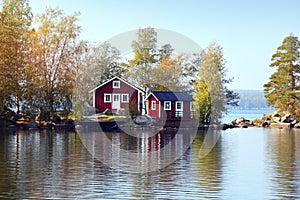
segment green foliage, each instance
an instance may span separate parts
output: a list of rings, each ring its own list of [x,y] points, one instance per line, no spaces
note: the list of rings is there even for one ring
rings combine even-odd
[[[228,89],[227,85],[233,80],[226,77],[226,72],[225,61],[223,57],[223,50],[218,44],[213,43],[208,46],[208,48],[201,53],[202,58],[202,62],[199,71],[199,79],[194,83],[194,87],[196,91],[194,95],[195,102],[194,103],[194,107],[196,112],[199,116],[199,123],[201,124],[220,123],[223,114],[227,112],[226,105],[231,105],[236,106],[238,98],[239,98],[238,94]]]
[[[211,105],[211,100],[208,88],[206,83],[205,82],[204,78],[200,78],[194,85],[195,93],[193,98],[195,99],[193,108],[196,110],[196,114],[199,119],[199,123],[202,125],[205,125],[210,123],[211,115],[211,109],[212,103]]]
[[[137,40],[132,41],[132,49],[134,53],[134,58],[128,62],[128,70],[126,74],[126,78],[127,78],[141,87],[146,90],[161,91],[186,91],[191,89],[191,85],[189,80],[193,74],[197,69],[191,67],[190,60],[189,56],[184,54],[176,55],[173,52],[174,49],[172,48],[171,44],[166,44],[159,48],[157,48],[157,34],[153,28],[150,27],[146,28],[137,30]]]
[[[270,67],[278,69],[270,76],[270,79],[268,83],[264,84],[264,93],[269,105],[274,107],[278,110],[290,114],[295,117],[297,116],[296,110],[299,109],[299,101],[298,101],[300,97],[299,93],[300,85],[299,83],[300,67],[299,63],[300,59],[300,54],[299,50],[300,44],[298,38],[292,35],[290,35],[283,39],[282,44],[278,47],[276,52],[272,56]]]
[[[137,40],[132,41],[132,50],[134,54],[134,58],[128,61],[127,66],[128,64],[128,70],[126,74],[126,78],[130,80],[134,80],[135,84],[139,85],[143,89],[147,88],[152,81],[151,79],[152,77],[150,73],[152,72],[156,62],[157,62],[156,56],[157,50],[156,51],[157,45],[157,34],[153,28],[150,27],[146,28],[137,30]]]
[[[84,103],[81,101],[77,100],[74,104],[72,110],[73,110],[73,114],[75,118],[76,119],[81,119],[84,115]]]

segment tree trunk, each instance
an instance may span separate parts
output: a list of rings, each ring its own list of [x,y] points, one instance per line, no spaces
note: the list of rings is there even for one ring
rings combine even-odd
[[[290,69],[289,73],[291,80],[290,79],[291,83],[291,87],[292,91],[295,90],[295,77],[293,73],[293,65],[291,60],[290,63]]]

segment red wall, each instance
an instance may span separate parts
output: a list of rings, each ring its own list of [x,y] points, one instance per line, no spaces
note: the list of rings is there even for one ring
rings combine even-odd
[[[104,94],[106,93],[111,94],[113,93],[118,94],[129,94],[129,102],[130,102],[134,100],[138,103],[138,90],[135,89],[125,83],[121,81],[120,82],[120,88],[113,88],[112,85],[113,81],[117,81],[120,79],[114,79],[96,90],[95,95],[95,108],[96,108],[101,112],[102,112],[106,109],[108,109],[112,110],[112,104],[111,102],[107,103],[104,103]],[[129,103],[122,103],[122,100],[121,103],[120,107],[126,109],[128,109]],[[112,97],[111,95],[111,99],[112,101]],[[121,99],[121,95],[120,96]]]
[[[190,104],[192,102],[188,102],[184,101],[183,104],[183,118],[188,119],[192,118],[191,117],[191,115]]]
[[[159,118],[159,103],[153,95],[151,94],[148,98],[148,107],[147,109],[148,113],[147,114],[153,118]],[[156,110],[151,110],[152,105],[152,101],[155,101],[156,103]]]
[[[161,101],[161,118],[174,118],[175,116],[175,102],[171,102],[171,110],[164,110],[164,101]]]
[[[148,106],[147,111],[148,109],[148,115],[152,117],[153,118],[159,118],[159,103],[153,95],[150,95],[148,98]],[[160,110],[161,112],[160,118],[175,118],[176,111],[175,102],[176,101],[171,102],[171,110],[164,110],[164,101],[162,101]],[[183,117],[181,118],[190,119],[191,117],[190,104],[191,103],[187,101],[183,101]],[[151,103],[152,101],[156,101],[156,110],[151,110],[152,105]]]

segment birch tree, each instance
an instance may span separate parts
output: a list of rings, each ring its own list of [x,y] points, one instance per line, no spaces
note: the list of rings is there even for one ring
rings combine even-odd
[[[37,29],[29,31],[27,35],[30,41],[28,52],[28,60],[29,64],[26,69],[26,83],[27,87],[25,93],[27,101],[24,105],[24,110],[28,109],[41,112],[40,113],[45,120],[52,120],[55,112],[59,110],[66,113],[70,111],[72,105],[71,104],[72,94],[75,82],[75,78],[78,70],[81,65],[82,55],[85,49],[85,44],[79,40],[79,36],[81,28],[76,23],[78,20],[79,12],[69,16],[64,15],[63,10],[47,8],[45,13],[36,16]]]
[[[194,84],[194,87],[196,91],[194,95],[195,103],[195,108],[196,112],[199,116],[200,124],[220,123],[223,116],[227,110],[227,105],[237,106],[239,97],[238,94],[229,89],[228,88],[228,84],[232,82],[233,79],[227,77],[226,74],[227,70],[225,64],[225,60],[223,54],[223,48],[215,43],[211,43],[201,54],[202,58],[201,65],[199,68],[199,77]]]
[[[5,113],[10,109],[16,108],[16,111],[19,112],[20,102],[23,90],[24,83],[23,82],[24,69],[26,64],[24,57],[24,46],[26,42],[25,39],[24,34],[30,26],[32,21],[32,16],[31,9],[28,4],[28,1],[24,0],[2,0],[2,9],[0,13],[0,112],[1,118],[5,118]]]

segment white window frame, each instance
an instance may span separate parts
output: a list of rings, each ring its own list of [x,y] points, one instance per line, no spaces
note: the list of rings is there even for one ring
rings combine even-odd
[[[171,110],[172,105],[171,107],[171,101],[164,101],[164,110]],[[169,104],[169,108],[168,109],[167,104]]]
[[[121,97],[121,102],[124,103],[128,103],[129,101],[129,94],[122,94]],[[124,97],[126,96],[126,101],[124,101]]]
[[[175,113],[176,117],[183,117],[183,101],[176,101],[175,104]],[[181,108],[179,109],[178,110],[177,105],[181,105]]]
[[[151,101],[151,110],[156,110],[156,101]]]
[[[113,81],[112,85],[113,83],[112,87],[115,88],[120,88],[120,81]]]
[[[111,94],[105,93],[104,94],[104,103],[111,103],[112,101]],[[109,96],[109,101],[106,100],[106,97]]]
[[[190,102],[190,111],[193,111],[193,102]]]
[[[182,111],[183,109],[183,101],[176,101],[176,105],[175,103],[176,107],[176,111],[179,111],[177,110]],[[181,106],[181,108],[179,110],[177,107],[178,104],[182,105]]]

